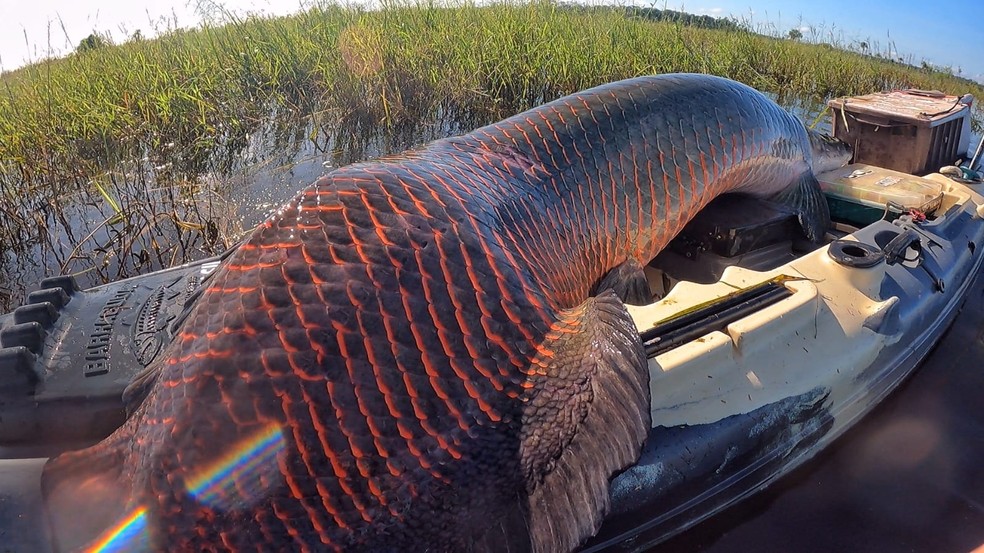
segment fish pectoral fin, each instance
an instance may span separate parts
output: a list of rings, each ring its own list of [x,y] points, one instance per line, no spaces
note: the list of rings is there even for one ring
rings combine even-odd
[[[55,551],[75,551],[93,542],[110,531],[117,523],[125,518],[132,486],[123,471],[123,452],[128,439],[119,431],[103,441],[86,449],[64,453],[49,460],[44,467],[41,480],[45,511]]]
[[[652,292],[645,274],[643,264],[631,257],[608,272],[596,286],[596,293],[611,290],[624,303],[632,305],[645,305],[652,302]]]
[[[533,551],[569,551],[596,532],[608,508],[610,478],[637,460],[650,427],[650,398],[648,365],[637,330],[624,305],[611,291],[605,291],[577,307],[563,311],[548,333],[533,364],[532,386],[524,398],[520,457],[528,487],[527,521]]]
[[[774,196],[772,200],[792,208],[797,212],[800,225],[806,237],[812,242],[818,244],[822,242],[830,224],[830,216],[828,204],[818,181],[812,172],[808,171],[785,190]]]

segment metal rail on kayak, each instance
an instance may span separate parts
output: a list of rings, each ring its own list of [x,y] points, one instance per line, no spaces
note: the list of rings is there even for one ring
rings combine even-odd
[[[800,278],[781,275],[770,280],[747,287],[726,295],[697,305],[658,322],[651,328],[640,333],[647,357],[652,358],[662,353],[713,331],[724,329],[727,325],[777,302],[793,294],[784,284],[792,280],[802,280]]]

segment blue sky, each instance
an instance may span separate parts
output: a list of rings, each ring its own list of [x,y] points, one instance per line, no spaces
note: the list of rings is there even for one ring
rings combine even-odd
[[[959,68],[962,76],[984,82],[984,3],[979,0],[816,0],[809,2],[794,2],[775,0],[697,0],[683,3],[684,11],[717,16],[729,16],[752,23],[755,28],[774,29],[784,34],[791,29],[800,27],[805,37],[816,37],[820,41],[843,44],[864,41],[874,50],[885,55],[890,49],[893,55],[918,66],[924,60],[935,65]],[[681,3],[666,3],[665,7],[678,10]]]
[[[984,3],[978,0],[929,1],[925,0],[818,0],[799,2],[775,0],[689,0],[683,1],[652,1],[653,6],[716,16],[730,16],[750,23],[757,29],[784,34],[798,27],[806,38],[847,45],[863,40],[875,51],[904,59],[917,65],[924,62],[961,69],[961,75],[984,82]],[[46,55],[67,53],[94,29],[111,34],[120,41],[139,28],[146,37],[173,26],[195,26],[200,20],[199,0],[0,0],[0,68],[9,70]],[[220,5],[231,11],[258,11],[281,15],[297,10],[312,0],[205,0],[204,5]]]

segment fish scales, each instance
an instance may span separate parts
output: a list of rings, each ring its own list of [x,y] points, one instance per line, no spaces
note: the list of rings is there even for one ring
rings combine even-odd
[[[79,501],[59,491],[88,473],[110,470],[105,496],[118,498],[114,516],[142,512],[147,542],[170,550],[367,550],[569,549],[596,530],[607,503],[606,479],[635,459],[648,427],[648,374],[634,328],[621,303],[596,288],[604,276],[627,261],[648,262],[710,199],[731,190],[774,196],[810,169],[810,146],[804,126],[749,87],[709,76],[675,75],[630,79],[578,93],[459,137],[440,140],[416,150],[335,170],[306,189],[263,224],[216,270],[165,355],[143,401],[120,430],[92,449],[54,459],[45,475],[52,505]],[[585,503],[580,507],[558,491],[568,488]],[[271,449],[247,449],[252,442],[274,444]],[[210,471],[227,460],[234,469]]]

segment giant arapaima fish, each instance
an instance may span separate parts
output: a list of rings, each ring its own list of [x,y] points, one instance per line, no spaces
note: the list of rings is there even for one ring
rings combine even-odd
[[[458,137],[442,139],[406,153],[337,169],[304,190],[257,229],[214,273],[162,357],[127,390],[133,411],[124,425],[98,445],[50,460],[43,477],[47,506],[61,549],[176,551],[467,551],[565,551],[595,533],[607,508],[609,477],[636,461],[649,426],[649,372],[639,337],[622,301],[647,299],[642,268],[712,197],[736,191],[784,202],[798,211],[807,238],[821,239],[829,215],[812,171],[829,156],[843,162],[843,148],[812,136],[799,121],[761,94],[739,83],[705,75],[676,74],[626,80],[577,93]]]

